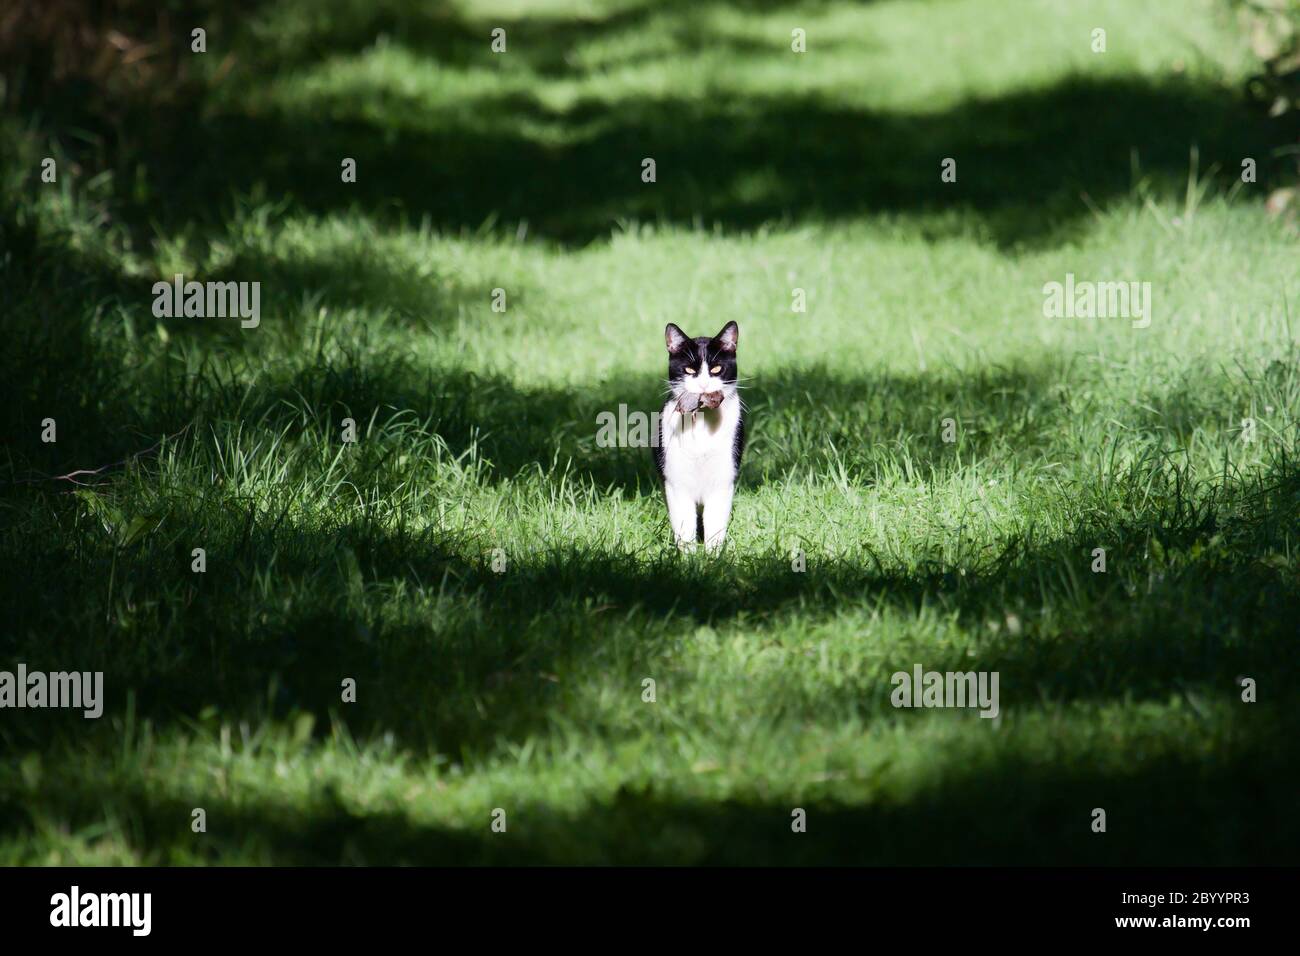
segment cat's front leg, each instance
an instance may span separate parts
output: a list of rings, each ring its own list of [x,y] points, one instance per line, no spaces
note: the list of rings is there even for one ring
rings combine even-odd
[[[721,548],[724,541],[732,507],[735,485],[727,484],[711,491],[705,498],[703,508],[703,526],[705,547],[710,551],[716,551]]]
[[[697,521],[697,508],[694,496],[685,493],[673,484],[666,482],[664,487],[670,522],[678,548],[682,550],[693,550],[696,543]]]

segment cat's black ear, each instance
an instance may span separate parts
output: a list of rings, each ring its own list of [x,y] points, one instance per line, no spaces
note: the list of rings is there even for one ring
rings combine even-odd
[[[722,350],[729,352],[736,352],[738,341],[738,326],[735,320],[727,323],[721,331],[716,335],[714,339]]]
[[[668,323],[665,330],[665,338],[667,349],[670,354],[674,354],[680,351],[686,344],[689,340],[679,327],[672,323]]]

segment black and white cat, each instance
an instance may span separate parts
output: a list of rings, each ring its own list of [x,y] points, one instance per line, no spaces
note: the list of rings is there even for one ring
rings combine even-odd
[[[737,382],[737,358],[738,326],[733,320],[714,337],[689,338],[672,322],[664,329],[669,358],[669,398],[661,413],[659,441],[653,455],[663,484],[672,532],[679,548],[688,550],[701,540],[710,551],[719,548],[724,541],[732,506],[734,489],[745,444],[745,426]]]

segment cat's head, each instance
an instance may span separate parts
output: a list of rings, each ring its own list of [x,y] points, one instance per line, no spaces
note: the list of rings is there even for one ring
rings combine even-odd
[[[668,378],[672,396],[679,397],[684,391],[704,396],[720,392],[724,400],[733,398],[737,391],[737,358],[738,324],[731,320],[714,337],[689,338],[676,324],[669,323],[665,330],[665,339],[669,355]]]

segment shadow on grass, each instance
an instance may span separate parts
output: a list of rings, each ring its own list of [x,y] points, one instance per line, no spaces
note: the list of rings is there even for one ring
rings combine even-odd
[[[468,68],[502,64],[489,58],[493,29],[506,31],[511,66],[524,65],[528,71],[547,77],[575,77],[586,70],[572,55],[581,45],[653,29],[662,43],[677,52],[706,52],[742,56],[779,55],[784,47],[710,29],[708,14],[723,9],[741,10],[755,15],[795,7],[807,13],[828,5],[828,0],[727,0],[724,4],[685,0],[660,0],[621,4],[608,11],[583,10],[567,15],[557,8],[540,14],[495,11],[486,19],[439,0],[424,0],[418,3],[333,0],[326,16],[301,17],[301,6],[282,2],[279,9],[270,10],[259,30],[258,44],[235,41],[246,67],[263,73],[315,64],[331,58],[355,56],[381,42],[406,47],[443,68]],[[830,49],[846,41],[828,35],[818,39],[818,49]],[[625,55],[618,60],[620,66],[636,60]]]
[[[1014,756],[960,770],[901,805],[880,801],[850,805],[792,794],[786,802],[738,799],[704,802],[654,790],[628,791],[569,814],[536,803],[507,807],[509,827],[505,834],[489,832],[491,804],[484,804],[480,829],[462,830],[415,822],[401,810],[356,811],[328,785],[295,802],[219,798],[210,793],[178,796],[125,775],[92,793],[56,771],[36,789],[0,794],[0,831],[21,832],[35,819],[56,820],[76,831],[110,819],[124,823],[129,843],[149,863],[255,860],[282,865],[525,865],[559,864],[668,865],[1294,865],[1300,846],[1287,751],[1249,745],[1232,758],[1193,762],[1170,758],[1147,761],[1136,774],[1105,767],[1065,767],[1029,762]],[[187,826],[196,803],[207,809],[209,832],[195,836]],[[1093,807],[1106,807],[1108,830],[1101,836],[1090,829]],[[790,814],[795,805],[807,811],[807,832],[793,834]]]
[[[37,393],[23,392],[8,406],[14,423],[14,449],[42,475],[114,461],[189,426],[200,432],[236,420],[295,437],[310,422],[324,423],[335,436],[345,417],[363,424],[413,416],[458,456],[472,449],[490,464],[489,481],[514,480],[559,463],[568,480],[634,495],[657,495],[659,487],[649,445],[652,415],[659,413],[658,380],[648,376],[626,376],[589,386],[521,386],[506,377],[424,366],[406,354],[368,352],[358,347],[326,364],[281,363],[249,379],[220,361],[184,368],[163,360],[129,393],[101,366],[86,370],[92,380],[105,378],[91,408],[76,405],[86,381],[59,397],[62,377],[28,372],[43,380]],[[1059,419],[1070,411],[1066,395],[1054,387],[1051,369],[1005,368],[908,376],[884,371],[850,376],[820,368],[787,369],[762,377],[746,392],[751,434],[741,477],[741,489],[755,490],[769,483],[839,474],[854,485],[870,486],[882,469],[898,469],[929,478],[982,459],[994,468],[1050,447]],[[25,427],[47,415],[68,423],[55,446],[40,443],[39,429]],[[945,444],[940,433],[948,416],[958,423],[958,441]]]
[[[6,267],[0,324],[13,347],[0,355],[0,414],[16,478],[49,475],[115,462],[188,428],[201,435],[235,420],[295,437],[314,420],[334,434],[346,416],[362,423],[412,417],[459,455],[473,448],[490,463],[489,481],[514,478],[567,462],[567,479],[633,494],[659,493],[649,447],[627,447],[636,440],[634,416],[659,412],[661,381],[651,374],[625,373],[585,385],[520,385],[506,374],[476,374],[457,367],[431,366],[389,343],[372,347],[365,324],[337,332],[350,307],[376,307],[414,334],[456,321],[467,308],[483,308],[488,294],[446,283],[432,268],[418,276],[353,249],[324,256],[278,254],[260,264],[235,262],[213,277],[219,281],[259,274],[268,283],[262,311],[301,316],[245,332],[234,319],[155,320],[149,281],[122,276],[110,265],[73,252],[63,240],[30,231],[31,251]],[[1051,453],[1068,415],[1077,414],[1066,356],[1048,355],[1029,363],[964,370],[937,368],[916,375],[870,369],[851,374],[818,366],[780,369],[755,376],[745,395],[751,425],[741,489],[802,478],[837,475],[851,485],[868,486],[890,469],[926,479],[978,461],[993,469]],[[1234,400],[1291,388],[1288,370],[1279,362],[1254,386],[1198,371],[1167,393],[1157,390],[1133,397],[1131,427],[1153,434],[1184,437],[1199,426],[1218,423]],[[250,351],[267,336],[288,338],[284,358],[260,363]],[[42,443],[38,424],[49,416],[59,423],[58,443]],[[140,349],[135,339],[154,339],[160,323],[175,342]],[[603,416],[613,416],[617,447],[603,447]],[[313,320],[330,352],[313,351]],[[956,442],[943,442],[943,421],[956,423]]]
[[[1132,193],[1135,159],[1157,187],[1180,195],[1186,184],[1192,147],[1199,148],[1200,169],[1238,170],[1242,156],[1272,156],[1263,122],[1233,90],[1176,77],[1161,80],[1075,75],[1049,87],[966,101],[930,113],[860,109],[820,95],[716,92],[707,97],[638,94],[612,99],[588,97],[558,106],[504,83],[437,99],[413,86],[368,76],[299,93],[291,106],[221,106],[218,99],[122,110],[111,123],[77,114],[80,100],[45,105],[46,124],[99,129],[117,166],[118,212],[141,236],[194,224],[220,228],[236,196],[291,197],[296,208],[319,212],[357,209],[379,221],[421,221],[455,231],[502,223],[567,243],[586,243],[630,220],[751,228],[770,221],[822,222],[882,214],[922,215],[935,235],[977,230],[1003,246],[1057,242],[1094,205]],[[642,28],[652,19],[674,53],[726,50],[740,63],[788,55],[722,31],[686,3],[630,5],[604,17],[502,19],[514,42],[508,60],[490,53],[490,25],[467,19],[443,4],[339,4],[251,37],[233,39],[236,82],[263,87],[296,70],[360,54],[383,36],[388,47],[412,58],[411,72],[498,69],[505,78],[571,77],[605,68],[575,63],[570,54],[583,41]],[[342,158],[357,160],[357,182],[341,182]],[[641,181],[642,161],[649,156],[658,164],[655,183]],[[941,162],[957,160],[957,182],[940,181]],[[1260,196],[1270,170],[1261,168]]]
[[[256,274],[264,282],[263,317],[280,308],[313,322],[311,306],[328,311],[321,330],[333,357],[302,352],[311,331],[282,320],[249,333],[234,319],[154,319],[151,282],[121,275],[112,264],[75,251],[66,240],[29,227],[21,231],[26,252],[4,269],[2,327],[13,347],[0,356],[0,413],[16,478],[56,474],[112,463],[189,427],[199,434],[232,419],[296,436],[310,418],[334,424],[411,414],[459,455],[473,446],[492,463],[491,478],[510,478],[568,460],[570,476],[604,489],[657,493],[649,447],[605,447],[597,444],[604,414],[659,412],[661,382],[652,375],[627,375],[585,386],[520,386],[509,377],[425,366],[403,349],[369,347],[364,325],[341,340],[332,327],[350,307],[387,309],[393,321],[419,330],[454,322],[470,302],[481,309],[488,296],[445,283],[433,270],[417,276],[351,248],[322,256],[271,255],[257,263],[236,261],[208,279],[235,281]],[[1066,407],[1049,368],[993,368],[976,374],[907,376],[882,373],[851,376],[818,368],[788,369],[760,377],[745,395],[751,410],[751,436],[744,481],[751,488],[806,470],[825,473],[830,445],[853,481],[870,482],[882,457],[903,460],[923,473],[971,456],[1033,451]],[[266,335],[290,337],[289,357],[250,368],[247,352]],[[940,441],[941,420],[949,415],[959,421],[961,438],[954,446]],[[58,442],[44,443],[38,423],[52,417],[59,425]],[[135,339],[155,340],[159,324],[175,342],[141,349]],[[635,438],[625,429],[614,436],[622,446]]]
[[[747,96],[743,101],[642,97],[623,102],[583,101],[557,113],[527,95],[496,95],[441,111],[413,101],[382,126],[357,119],[370,92],[316,104],[308,114],[176,116],[143,129],[142,161],[156,196],[148,212],[171,221],[213,221],[214,199],[263,186],[271,196],[291,196],[305,209],[321,212],[357,207],[382,220],[428,218],[441,228],[476,230],[488,221],[526,222],[531,233],[579,244],[609,233],[622,220],[715,223],[746,229],[771,220],[830,221],[878,213],[933,214],[935,231],[968,230],[974,221],[1001,245],[1052,241],[1088,210],[1084,196],[1097,205],[1132,191],[1134,157],[1158,185],[1184,187],[1193,146],[1199,147],[1201,167],[1236,168],[1241,155],[1268,155],[1259,126],[1232,93],[1182,82],[1077,78],[1047,89],[970,102],[931,114],[896,114],[848,108],[814,97]],[[940,163],[950,156],[958,161],[958,182],[940,182]],[[358,162],[357,183],[340,183],[340,158]],[[242,161],[233,167],[219,144],[246,143]],[[643,158],[656,159],[657,182],[641,182]]]
[[[508,574],[493,571],[488,540],[430,529],[389,528],[377,520],[310,528],[250,510],[238,520],[193,501],[173,502],[162,532],[135,549],[114,551],[92,537],[73,545],[52,536],[0,554],[3,606],[22,609],[1,649],[7,658],[51,670],[72,659],[80,670],[103,670],[117,710],[131,688],[140,714],[165,723],[211,704],[227,719],[256,720],[307,711],[322,719],[338,704],[340,680],[352,676],[364,691],[346,713],[358,735],[391,732],[406,746],[468,757],[546,730],[555,719],[585,720],[574,691],[590,673],[622,675],[630,689],[698,626],[748,622],[756,637],[790,619],[881,607],[956,616],[976,633],[1014,613],[1024,631],[1001,629],[966,647],[900,649],[869,679],[826,692],[795,688],[781,697],[783,713],[817,721],[829,713],[888,714],[888,673],[922,663],[928,670],[999,670],[1007,700],[1166,700],[1192,690],[1218,698],[1237,694],[1240,675],[1254,676],[1278,700],[1294,699],[1300,668],[1294,649],[1300,594],[1287,554],[1288,536],[1300,517],[1300,474],[1285,463],[1256,485],[1196,503],[1180,495],[1175,474],[1152,486],[1139,521],[1084,517],[1069,534],[1040,544],[1017,537],[966,570],[932,559],[910,567],[884,567],[869,554],[832,561],[812,557],[806,574],[793,574],[783,553],[722,561],[708,573],[669,551],[644,557],[576,544],[513,557]],[[38,739],[80,723],[63,714],[31,714],[21,731]],[[206,575],[183,574],[194,540],[209,548]],[[1109,574],[1089,574],[1091,551],[1101,541],[1108,549]]]
[[[150,281],[120,275],[113,264],[76,252],[65,239],[28,228],[29,248],[4,269],[2,328],[13,347],[0,355],[0,412],[14,478],[101,467],[152,446],[164,435],[221,433],[233,421],[291,437],[323,423],[333,436],[347,416],[361,423],[411,417],[458,456],[472,449],[489,462],[488,480],[512,479],[560,463],[569,480],[632,494],[659,493],[649,445],[636,446],[634,415],[646,416],[642,442],[654,434],[648,418],[662,408],[658,376],[624,373],[583,385],[518,385],[510,376],[427,365],[403,348],[371,345],[366,324],[337,331],[349,308],[368,305],[415,332],[454,322],[466,308],[483,308],[488,294],[445,283],[432,268],[417,276],[351,248],[327,256],[274,254],[260,264],[234,262],[212,277],[220,282],[258,274],[267,282],[263,316],[281,308],[300,319],[265,323],[251,334],[234,319],[154,319]],[[1049,450],[1072,408],[1064,357],[1048,355],[1036,362],[966,371],[939,368],[918,374],[866,370],[852,374],[816,366],[782,369],[756,376],[745,394],[751,426],[741,488],[807,477],[837,476],[863,487],[891,468],[924,478],[978,460],[993,468]],[[1134,408],[1172,408],[1179,432],[1218,418],[1225,401],[1196,401],[1154,393],[1135,398]],[[281,336],[282,358],[259,362],[251,349]],[[39,423],[49,416],[59,423],[58,442],[43,443]],[[1157,433],[1166,425],[1160,412],[1135,423]],[[951,417],[957,425],[957,441],[943,442],[943,421]],[[157,325],[165,326],[170,342],[156,343]],[[319,351],[309,322],[320,322]],[[618,428],[601,435],[610,415]]]

